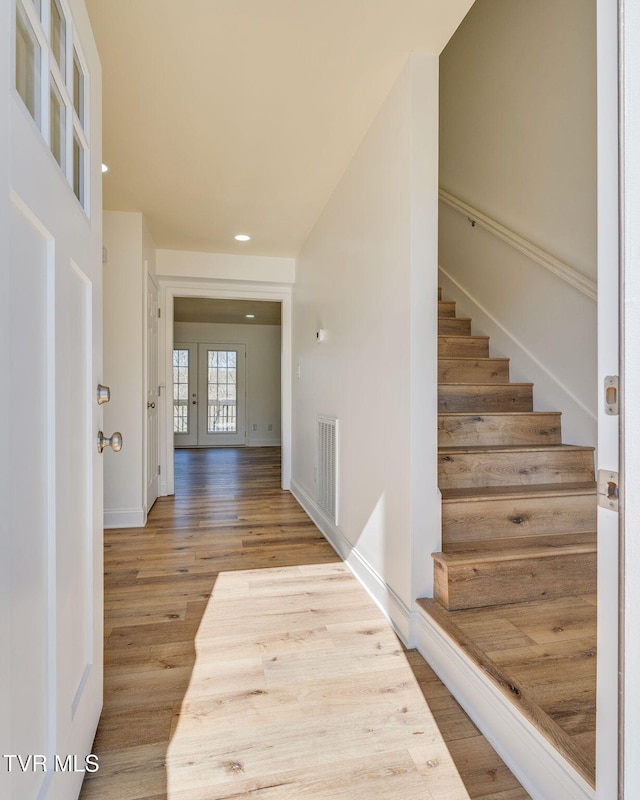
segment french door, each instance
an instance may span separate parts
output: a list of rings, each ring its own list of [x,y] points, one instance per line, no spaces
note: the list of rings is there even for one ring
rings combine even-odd
[[[175,343],[173,354],[173,391],[174,447],[187,447],[244,446],[246,441],[246,346],[242,344],[216,343]]]

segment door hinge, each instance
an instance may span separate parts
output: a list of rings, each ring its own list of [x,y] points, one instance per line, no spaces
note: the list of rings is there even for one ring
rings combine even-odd
[[[617,512],[619,509],[619,473],[607,470],[598,470],[597,491],[598,501],[598,505],[603,508]]]
[[[161,473],[161,465],[158,465],[158,475],[162,474]]]
[[[161,310],[158,306],[157,311],[157,317],[160,318],[161,318]]]
[[[605,401],[605,413],[608,415],[619,415],[619,377],[617,376],[606,376],[604,381]]]

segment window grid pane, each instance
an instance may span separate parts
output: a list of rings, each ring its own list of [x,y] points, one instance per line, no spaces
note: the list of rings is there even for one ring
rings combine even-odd
[[[29,112],[38,125],[40,123],[40,78],[41,50],[34,32],[20,4],[16,4],[16,88]]]
[[[85,125],[84,114],[84,75],[80,61],[76,50],[74,47],[73,56],[73,105],[81,127],[84,129]]]
[[[174,399],[173,410],[174,434],[189,434],[188,406],[188,386],[189,352],[187,349],[174,349],[173,354],[173,397]]]
[[[207,374],[207,433],[237,433],[237,351],[208,351]]]
[[[64,80],[66,63],[66,21],[61,8],[57,0],[51,0],[50,10],[51,16],[51,28],[50,43],[51,51],[58,65],[60,72]]]
[[[66,135],[66,107],[52,79],[50,94],[50,148],[57,162],[64,171],[66,166],[65,161],[66,147],[65,143]]]
[[[74,192],[80,203],[84,206],[84,193],[85,171],[85,151],[76,134],[74,134],[73,147],[73,186]]]

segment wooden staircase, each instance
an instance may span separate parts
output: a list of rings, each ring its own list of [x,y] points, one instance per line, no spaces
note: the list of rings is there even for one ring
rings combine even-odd
[[[544,701],[546,689],[513,675],[530,675],[529,660],[538,650],[530,636],[532,619],[544,620],[544,658],[559,664],[586,664],[594,656],[596,571],[596,491],[593,448],[561,443],[561,413],[533,411],[533,385],[509,382],[509,359],[489,357],[489,337],[472,335],[471,319],[456,317],[455,304],[439,297],[439,415],[439,485],[442,495],[442,552],[434,553],[434,599],[418,600],[422,610],[473,660],[482,674],[487,675],[590,784],[594,784],[595,666],[587,665],[584,674],[593,685],[567,688],[564,696]],[[552,637],[569,637],[571,625],[579,632],[570,643],[552,644]],[[497,643],[501,630],[519,642],[520,650],[511,642]],[[577,695],[584,701],[577,712]],[[519,619],[528,620],[519,630]]]
[[[443,499],[443,552],[433,554],[435,566],[435,600],[448,610],[471,608],[596,592],[595,482],[593,448],[561,444],[561,413],[533,411],[533,386],[529,383],[510,383],[508,358],[490,358],[488,337],[471,336],[471,319],[455,317],[455,303],[439,301],[439,485]]]

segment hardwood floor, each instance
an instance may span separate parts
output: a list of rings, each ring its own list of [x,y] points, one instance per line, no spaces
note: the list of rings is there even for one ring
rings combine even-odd
[[[561,413],[534,411],[532,384],[510,383],[509,359],[490,357],[489,340],[471,336],[472,326],[466,317],[457,322],[455,302],[439,302],[438,484],[442,494],[442,552],[434,553],[434,597],[417,601],[432,625],[437,625],[476,666],[480,682],[488,678],[587,782],[595,787],[597,511],[593,447],[562,444]]]
[[[94,746],[101,770],[85,778],[82,800],[208,800],[236,797],[300,799],[358,798],[525,800],[527,795],[417,652],[404,651],[373,603],[292,497],[279,489],[279,449],[186,450],[176,452],[176,497],[158,500],[144,529],[105,531],[105,704]]]

